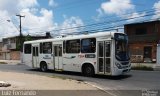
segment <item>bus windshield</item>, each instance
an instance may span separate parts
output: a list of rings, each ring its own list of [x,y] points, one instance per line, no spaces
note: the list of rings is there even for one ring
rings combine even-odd
[[[115,53],[116,59],[121,61],[125,61],[129,60],[129,56],[128,45],[128,37],[126,35],[122,34],[115,34]]]

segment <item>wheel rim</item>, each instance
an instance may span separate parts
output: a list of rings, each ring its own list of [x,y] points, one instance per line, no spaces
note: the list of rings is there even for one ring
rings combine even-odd
[[[91,67],[87,67],[86,69],[86,73],[89,74],[91,74],[92,70],[92,68]]]
[[[44,65],[42,65],[42,71],[46,71],[47,67]]]

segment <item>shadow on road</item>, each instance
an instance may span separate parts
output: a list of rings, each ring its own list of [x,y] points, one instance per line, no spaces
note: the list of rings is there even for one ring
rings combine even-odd
[[[112,80],[120,80],[132,77],[133,76],[129,74],[125,74],[125,75],[114,76],[104,75],[95,75],[94,78],[109,79]]]
[[[49,70],[46,72],[42,72],[38,69],[28,69],[26,70],[30,71],[34,72],[32,71],[43,73],[53,73],[53,75],[63,75],[70,76],[68,75],[75,76],[81,76],[86,77],[84,76],[79,72],[75,72],[65,71],[59,71]],[[92,77],[91,78],[105,79],[116,80],[120,80],[132,77],[132,75],[128,74],[124,74],[126,75],[115,76],[101,75],[95,75]]]

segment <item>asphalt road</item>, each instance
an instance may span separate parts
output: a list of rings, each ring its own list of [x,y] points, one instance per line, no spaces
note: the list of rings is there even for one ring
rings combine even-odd
[[[158,95],[153,95],[155,96],[160,96],[160,91],[158,93],[158,91],[160,88],[160,71],[131,71],[129,74],[116,77],[109,76],[105,76],[97,75],[93,77],[85,77],[80,74],[82,73],[70,72],[57,72],[50,70],[52,71],[44,72],[40,72],[39,70],[31,69],[25,65],[16,65],[0,64],[0,71],[8,71],[13,72],[11,71],[25,73],[29,74],[33,74],[49,76],[59,76],[65,78],[75,79],[81,81],[87,82],[87,83],[97,87],[101,89],[106,92],[112,96],[144,96],[141,94],[145,94],[147,92],[151,92],[146,94],[154,93]],[[148,95],[146,96],[151,96],[149,95]],[[149,91],[146,91],[147,90]]]

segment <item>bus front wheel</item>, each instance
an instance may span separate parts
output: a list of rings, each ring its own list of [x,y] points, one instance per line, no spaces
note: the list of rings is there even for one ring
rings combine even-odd
[[[46,63],[42,62],[40,65],[40,69],[42,72],[46,72],[48,70],[47,65]]]
[[[83,66],[82,73],[86,76],[90,77],[94,75],[94,68],[91,64],[87,64]]]

